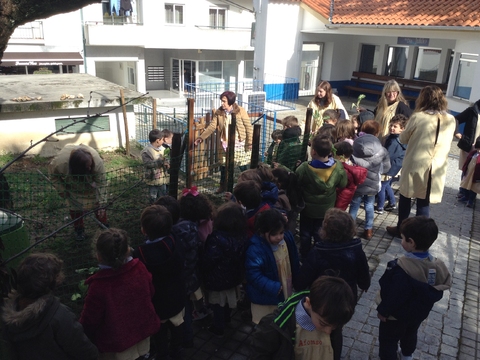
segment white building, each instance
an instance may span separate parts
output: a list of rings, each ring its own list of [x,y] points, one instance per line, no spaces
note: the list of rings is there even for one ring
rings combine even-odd
[[[25,73],[25,65],[30,73],[42,64],[56,72],[85,72],[140,92],[151,90],[170,90],[183,93],[185,83],[196,83],[204,81],[235,82],[253,78],[253,48],[251,44],[251,29],[254,18],[252,3],[246,0],[185,0],[181,2],[145,0],[104,0],[100,3],[87,6],[81,10],[56,16],[26,25],[15,32],[5,52],[4,65],[21,67],[2,68],[3,72]],[[65,52],[72,56],[76,54],[78,68],[68,68],[54,63],[66,65]],[[51,61],[37,61],[39,54],[50,57]]]
[[[466,106],[480,98],[480,66],[478,59],[480,52],[480,2],[475,0],[414,0],[406,1],[384,0],[371,1],[325,0],[254,0],[256,19],[255,53],[254,68],[259,70],[255,75],[259,78],[266,72],[299,79],[299,95],[313,95],[316,84],[321,80],[328,80],[341,95],[345,93],[345,86],[351,83],[352,73],[358,71],[380,75],[386,75],[447,85],[446,93],[450,109],[454,112],[462,111]]]

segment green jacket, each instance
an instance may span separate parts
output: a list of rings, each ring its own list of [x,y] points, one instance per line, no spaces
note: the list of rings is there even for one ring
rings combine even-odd
[[[295,294],[279,305],[279,308],[275,312],[264,317],[256,327],[250,341],[250,355],[249,359],[256,360],[264,359],[289,360],[294,359],[296,322],[295,311],[296,306],[304,297],[309,295],[309,291],[307,290]]]
[[[295,171],[297,160],[305,160],[305,154],[302,148],[302,143],[298,142],[298,138],[292,138],[290,139],[282,140],[278,148],[276,161],[282,165],[286,168],[291,171]]]
[[[324,218],[325,212],[330,208],[334,207],[336,199],[336,189],[345,187],[348,181],[346,173],[342,165],[336,161],[330,168],[321,169],[317,169],[311,166],[309,162],[303,162],[296,170],[298,186],[302,189],[305,207],[301,214],[309,218],[316,219],[320,219]]]

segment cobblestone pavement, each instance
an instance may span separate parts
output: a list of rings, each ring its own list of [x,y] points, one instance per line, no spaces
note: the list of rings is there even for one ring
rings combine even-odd
[[[431,204],[431,217],[435,219],[440,229],[439,237],[431,249],[432,254],[443,260],[453,276],[453,284],[450,292],[446,291],[441,301],[436,303],[428,318],[419,329],[417,349],[414,354],[414,359],[470,360],[480,359],[479,308],[480,232],[480,217],[478,208],[472,209],[457,201],[456,197],[460,180],[460,173],[458,166],[456,143],[452,143],[452,155],[448,160],[447,178],[442,204]],[[372,275],[372,284],[368,292],[361,294],[353,318],[344,328],[344,344],[342,358],[355,360],[378,359],[378,320],[374,299],[379,288],[378,281],[385,270],[386,262],[404,253],[399,240],[387,234],[384,227],[396,224],[397,218],[396,212],[376,214],[374,222],[374,237],[369,241],[362,239]],[[220,338],[211,335],[206,329],[209,319],[194,322],[195,339],[193,348],[187,350],[187,357],[193,359],[246,359],[248,355],[248,340],[253,330],[252,324],[242,320],[241,311],[234,311],[232,321],[228,326],[224,337]],[[360,211],[357,218],[359,236],[363,231],[364,212]]]

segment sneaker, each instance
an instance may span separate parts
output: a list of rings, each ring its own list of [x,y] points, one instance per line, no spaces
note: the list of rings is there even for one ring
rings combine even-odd
[[[385,206],[384,209],[386,211],[393,211],[397,209],[397,205],[395,204],[391,205],[393,204],[389,204]]]
[[[474,202],[468,201],[467,205],[466,206],[466,207],[471,208],[475,207],[474,206]]]
[[[212,325],[207,328],[208,331],[218,337],[223,337],[225,332],[224,329],[220,329]]]
[[[458,199],[458,201],[466,203],[468,202],[468,198],[464,196],[463,197]]]
[[[192,320],[195,321],[201,320],[208,316],[209,314],[209,313],[205,308],[198,311],[196,310],[195,309],[192,313]]]
[[[375,209],[375,213],[379,214],[383,214],[384,213],[384,209],[377,209],[379,208]]]

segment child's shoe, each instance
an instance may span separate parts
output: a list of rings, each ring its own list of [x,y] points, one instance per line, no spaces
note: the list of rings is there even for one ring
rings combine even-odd
[[[192,320],[195,321],[201,320],[208,316],[209,314],[209,313],[206,308],[204,308],[198,311],[196,310],[195,309],[192,313]]]
[[[384,207],[385,212],[386,211],[390,211],[389,212],[393,211],[397,209],[397,205],[395,204],[393,204],[393,205],[389,203],[389,204]]]
[[[84,241],[86,237],[85,235],[85,231],[83,227],[81,228],[79,228],[75,229],[76,237],[76,241]]]
[[[223,337],[224,335],[224,329],[222,329],[218,328],[213,325],[212,325],[207,328],[208,331],[218,337]]]
[[[468,201],[466,207],[471,208],[475,207],[474,206],[474,201]]]
[[[459,197],[458,201],[461,202],[467,203],[468,202],[468,198],[464,196],[460,198]]]
[[[379,214],[383,214],[384,213],[384,209],[380,208],[375,208],[375,213]]]

